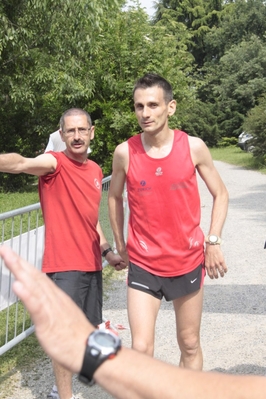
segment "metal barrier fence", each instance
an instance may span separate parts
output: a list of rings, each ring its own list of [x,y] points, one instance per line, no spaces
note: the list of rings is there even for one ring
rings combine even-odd
[[[22,257],[41,270],[41,265],[44,246],[44,228],[40,203],[35,204],[0,214],[0,232],[2,231],[1,243],[9,246]],[[12,291],[12,287],[13,277],[1,259],[0,264],[0,356],[9,350],[28,336],[34,332],[34,327],[28,313],[25,308]],[[111,243],[114,241],[109,221],[108,212],[108,194],[111,177],[110,175],[102,180],[102,198],[99,215],[100,222],[107,240]],[[125,189],[124,193],[125,223],[124,233],[126,238],[127,234],[128,210]],[[106,266],[106,262],[104,262],[102,267]]]

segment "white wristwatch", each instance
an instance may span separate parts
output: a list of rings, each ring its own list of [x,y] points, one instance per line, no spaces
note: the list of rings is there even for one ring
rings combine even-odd
[[[212,235],[208,235],[205,239],[205,242],[210,244],[213,245],[220,245],[222,242],[221,238],[218,236],[211,234]]]

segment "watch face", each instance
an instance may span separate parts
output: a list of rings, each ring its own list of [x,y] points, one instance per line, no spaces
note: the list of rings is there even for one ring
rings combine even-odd
[[[107,356],[116,353],[118,349],[120,349],[121,345],[121,341],[119,337],[109,330],[96,330],[89,336],[88,345],[91,349],[91,354],[94,356]]]
[[[218,241],[218,237],[215,235],[210,235],[209,237],[209,241],[212,243],[216,243]]]
[[[98,331],[97,335],[94,336],[94,339],[97,344],[104,347],[113,347],[116,342],[113,336],[104,332],[100,331]]]

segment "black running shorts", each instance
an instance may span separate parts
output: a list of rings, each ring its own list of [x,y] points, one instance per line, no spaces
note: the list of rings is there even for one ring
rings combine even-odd
[[[93,325],[96,326],[102,322],[102,271],[92,272],[69,271],[63,272],[47,273],[47,276],[53,280],[55,284],[71,297],[74,302],[82,309],[86,316]]]
[[[205,273],[205,267],[201,264],[192,271],[183,275],[172,277],[163,277],[152,274],[138,266],[130,262],[129,264],[128,281],[128,286],[135,289],[145,292],[161,300],[164,297],[167,301],[171,301],[180,297],[188,295],[200,289],[203,284]]]

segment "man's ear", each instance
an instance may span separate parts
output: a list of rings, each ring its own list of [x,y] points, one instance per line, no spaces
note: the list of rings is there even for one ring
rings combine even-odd
[[[90,133],[90,139],[91,141],[94,137],[95,131],[95,126],[91,126]]]
[[[65,141],[65,137],[63,133],[62,129],[59,129],[59,133],[61,137],[61,139],[64,143]]]
[[[176,109],[176,102],[175,100],[171,100],[168,104],[168,116],[172,116],[175,113]]]

